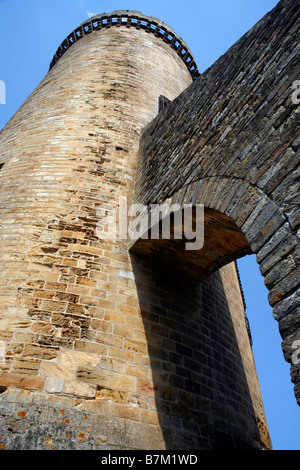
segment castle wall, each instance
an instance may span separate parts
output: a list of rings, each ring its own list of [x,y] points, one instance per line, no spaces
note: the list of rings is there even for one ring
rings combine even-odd
[[[99,206],[117,206],[121,195],[133,199],[140,131],[157,115],[159,95],[172,100],[192,83],[191,75],[178,54],[160,38],[141,30],[121,26],[93,32],[71,46],[57,62],[0,134],[1,155],[0,186],[1,209],[0,336],[2,350],[0,388],[1,447],[9,449],[38,448],[73,449],[194,449],[270,445],[267,431],[261,432],[261,422],[266,427],[245,321],[238,280],[232,264],[202,284],[177,271],[173,277],[149,261],[129,252],[127,240],[116,241],[98,238]]]
[[[245,238],[257,259],[269,293],[268,298],[283,341],[282,346],[284,357],[291,366],[291,376],[297,401],[300,405],[300,366],[295,357],[300,336],[299,321],[299,165],[299,101],[297,97],[300,72],[299,63],[300,3],[292,0],[281,0],[275,8],[271,11],[238,41],[155,119],[145,129],[141,138],[140,159],[136,192],[136,202],[147,204],[155,198],[183,204],[203,204],[220,215],[215,224],[223,225],[219,233],[225,232],[222,217],[227,216],[236,228],[234,244],[240,235],[239,246]],[[224,261],[219,234],[211,246],[211,264]],[[239,257],[239,247],[233,247],[229,241],[227,261]],[[204,251],[199,253],[200,262]],[[211,238],[207,231],[206,240]],[[168,134],[170,127],[174,132]],[[171,165],[173,172],[168,172]]]

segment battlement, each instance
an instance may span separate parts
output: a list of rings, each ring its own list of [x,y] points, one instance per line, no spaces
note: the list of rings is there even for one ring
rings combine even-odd
[[[189,48],[181,38],[177,36],[172,29],[157,19],[152,17],[148,17],[139,12],[128,10],[117,10],[110,14],[104,13],[93,17],[89,20],[83,23],[70,34],[67,37],[60,45],[55,54],[50,65],[50,69],[54,66],[63,54],[76,42],[95,31],[112,27],[124,27],[128,28],[132,27],[145,30],[149,34],[151,33],[160,38],[171,46],[176,51],[187,67],[194,81],[200,75],[197,66]]]

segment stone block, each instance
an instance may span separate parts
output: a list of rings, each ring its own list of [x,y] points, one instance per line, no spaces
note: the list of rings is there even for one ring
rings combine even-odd
[[[140,419],[140,409],[129,405],[117,403],[113,402],[115,403],[110,403],[110,412],[112,416],[114,416],[128,420],[139,421]]]
[[[286,257],[286,258],[279,261],[265,276],[264,281],[267,288],[270,289],[275,285],[280,282],[283,278],[288,276],[290,273],[296,269],[296,264],[294,259],[292,255],[290,255]]]
[[[31,329],[32,321],[30,320],[20,320],[16,319],[14,320],[10,320],[7,325],[7,329],[10,330],[20,330],[25,331],[25,330],[29,331]]]
[[[58,364],[64,363],[67,364],[67,363],[71,364],[76,365],[95,367],[99,364],[99,357],[97,353],[88,352],[75,350],[64,349],[60,349],[57,359]]]
[[[38,375],[39,370],[41,362],[41,360],[30,358],[26,359],[22,358],[15,358],[12,363],[11,372],[14,373],[19,374]]]
[[[68,363],[59,363],[48,361],[41,361],[39,372],[40,375],[45,377],[64,378],[66,379],[73,378],[75,379],[77,367],[75,365]]]
[[[4,372],[0,375],[0,387],[11,387],[30,390],[43,390],[44,388],[45,379],[41,377],[35,376],[29,376],[21,374],[16,374]]]
[[[42,346],[35,344],[25,344],[22,357],[26,358],[30,358],[29,357],[35,358],[46,359],[48,360],[56,358],[58,354],[59,349],[55,347],[47,346]]]
[[[130,350],[128,351],[133,351],[138,353],[145,354],[147,349],[147,346],[145,342],[136,341],[125,338],[124,344],[124,348]]]
[[[275,285],[270,291],[268,297],[269,302],[271,306],[272,306],[288,295],[288,293],[292,291],[299,286],[299,269],[295,269],[290,273],[282,280]]]
[[[300,302],[299,289],[295,290],[297,291],[291,293],[287,296],[274,305],[273,310],[273,315],[275,319],[275,320],[279,321],[283,319],[286,315],[293,311],[300,306]]]
[[[141,421],[147,423],[160,426],[159,425],[161,424],[161,419],[159,413],[156,411],[141,409]]]
[[[118,359],[105,356],[102,356],[99,363],[99,367],[105,369],[105,370],[109,370],[120,373],[125,373],[126,371],[126,362],[123,360]],[[130,374],[133,375],[135,374]]]
[[[140,379],[139,377],[137,385],[137,389],[138,393],[144,394],[151,397],[155,397],[156,392],[158,389],[158,385],[154,383],[150,380]]]
[[[96,399],[99,400],[107,401],[111,401],[119,403],[126,403],[127,401],[127,395],[128,393],[124,391],[110,389],[99,387],[97,389]]]
[[[75,341],[75,350],[81,351],[89,353],[93,353],[99,355],[107,355],[108,346],[104,345],[106,344],[101,344],[89,341],[85,341],[79,339]]]
[[[46,322],[35,322],[32,324],[31,331],[34,333],[39,333],[45,335],[49,335],[58,336],[59,334],[59,330],[53,325]]]
[[[63,389],[64,383],[64,379],[62,378],[53,377],[49,377],[46,379],[45,386],[45,391],[49,393],[61,393]]]
[[[72,380],[65,380],[63,387],[62,392],[68,395],[85,398],[95,398],[96,394],[96,386],[97,385],[84,383]]]
[[[77,370],[76,377],[78,381],[95,384],[98,386],[103,387],[109,387],[110,383],[110,372],[107,371],[102,369],[97,369],[89,367],[79,366],[78,365]]]
[[[262,273],[264,273],[269,269],[283,257],[292,250],[297,244],[295,237],[290,234],[288,225],[286,224],[277,230],[272,238],[261,249],[257,254],[257,262],[260,264]]]
[[[288,335],[294,332],[296,329],[300,328],[300,307],[298,307],[294,310],[293,310],[282,318],[279,322],[279,329],[281,336],[283,339]]]
[[[137,384],[137,380],[136,378],[132,376],[128,376],[114,373],[111,374],[111,379],[110,388],[115,389],[131,392],[135,392],[136,390]]]

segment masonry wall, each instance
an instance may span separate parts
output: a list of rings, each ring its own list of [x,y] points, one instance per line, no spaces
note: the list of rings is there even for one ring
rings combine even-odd
[[[123,348],[109,345],[107,355],[102,354],[99,367],[91,367],[91,362],[85,362],[74,346],[81,364],[60,364],[59,359],[52,361],[43,360],[56,374],[59,367],[64,367],[60,377],[71,376],[72,371],[90,372],[89,379],[83,377],[84,383],[77,382],[77,389],[53,393],[23,391],[10,388],[3,394],[0,406],[2,447],[7,448],[72,449],[170,449],[174,450],[225,449],[257,449],[271,446],[266,423],[244,316],[242,299],[237,290],[237,275],[233,264],[226,266],[202,285],[179,273],[167,277],[165,272],[135,255],[132,259],[139,301],[138,308],[126,307],[126,321],[114,324],[114,334],[105,335],[112,340],[126,334]],[[87,383],[95,384],[95,396],[83,397]],[[96,355],[86,354],[84,358],[90,360]],[[97,345],[86,341],[95,350]],[[72,358],[73,354],[70,350],[67,357]],[[124,307],[119,306],[124,315]]]
[[[136,191],[136,202],[147,204],[155,200],[175,202],[182,204],[204,204],[207,209],[215,211],[217,224],[221,227],[220,233],[227,231],[222,219],[225,215],[236,228],[235,241],[240,237],[239,247],[245,237],[251,251],[257,255],[257,261],[269,292],[268,299],[279,327],[284,357],[291,365],[291,376],[297,401],[300,405],[300,365],[293,358],[300,337],[299,320],[299,129],[299,103],[295,88],[300,78],[300,56],[299,45],[300,23],[300,6],[297,0],[281,0],[276,7],[255,25],[156,118],[146,128],[141,139],[139,168]],[[211,265],[224,262],[220,235],[215,238],[215,246],[211,245]],[[240,256],[239,248],[227,244],[227,261]],[[198,264],[204,257],[200,251]],[[207,231],[206,240],[210,238]]]
[[[239,285],[233,264],[216,274],[203,285],[177,271],[173,276],[147,260],[129,252],[127,241],[113,241],[98,238],[99,206],[118,206],[120,196],[133,197],[140,131],[158,113],[158,97],[162,95],[172,100],[192,83],[191,75],[176,51],[159,38],[142,30],[121,27],[101,30],[84,37],[66,51],[0,134],[1,250],[0,292],[0,328],[1,354],[0,397],[1,445],[2,449],[198,449],[222,447],[236,448],[270,446],[252,354],[247,333]]]

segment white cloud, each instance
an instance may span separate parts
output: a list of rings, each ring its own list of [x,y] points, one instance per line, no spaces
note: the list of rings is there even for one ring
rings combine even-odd
[[[87,11],[86,13],[89,18],[90,18],[96,15],[96,13],[94,13]]]

